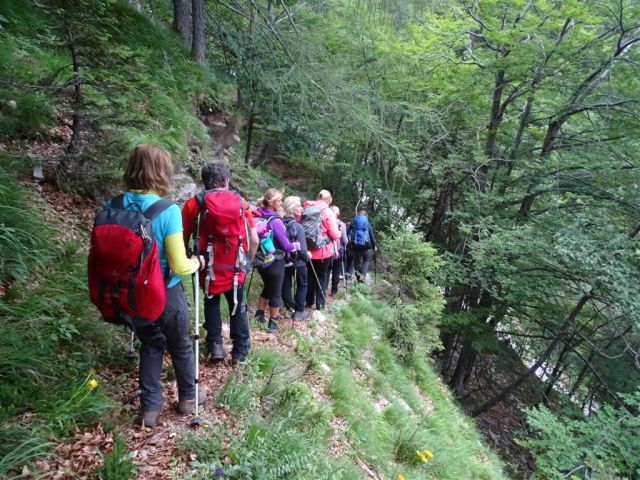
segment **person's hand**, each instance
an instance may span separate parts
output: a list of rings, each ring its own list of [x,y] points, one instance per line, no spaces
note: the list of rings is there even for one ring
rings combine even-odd
[[[199,262],[199,266],[198,270],[200,271],[204,270],[206,266],[206,262],[205,261],[204,256],[200,255],[196,256],[194,255],[190,257],[192,258],[190,259],[197,259]]]
[[[306,251],[307,259],[307,261],[311,261],[312,260],[312,256],[310,252],[308,251]]]
[[[295,241],[293,242],[292,242],[295,248],[294,251],[300,251],[300,242],[296,241]]]

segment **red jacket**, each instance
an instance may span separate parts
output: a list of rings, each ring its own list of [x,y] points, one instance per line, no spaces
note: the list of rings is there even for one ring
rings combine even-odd
[[[327,245],[316,250],[309,249],[309,251],[313,260],[321,260],[333,257],[334,253],[334,240],[338,240],[342,237],[337,223],[337,219],[335,214],[324,201],[320,200],[304,201],[304,207],[311,206],[319,206],[323,208],[321,230],[322,236],[328,236],[332,241]]]

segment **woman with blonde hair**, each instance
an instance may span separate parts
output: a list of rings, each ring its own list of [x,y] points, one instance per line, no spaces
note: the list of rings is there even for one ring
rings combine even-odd
[[[340,211],[338,207],[333,205],[329,208],[335,213],[338,227],[341,233],[341,238],[333,243],[335,252],[333,258],[330,270],[331,274],[331,290],[330,295],[334,296],[337,294],[340,281],[345,276],[345,264],[346,248],[348,241],[346,225],[340,219]]]
[[[253,212],[258,231],[262,231],[258,224],[263,223],[263,231],[268,235],[271,231],[274,246],[273,259],[270,263],[256,267],[263,281],[263,289],[260,295],[258,306],[255,317],[262,324],[267,323],[265,312],[268,306],[269,310],[268,332],[274,333],[279,330],[278,322],[280,318],[280,308],[282,304],[281,295],[284,276],[285,256],[297,251],[301,248],[298,242],[291,243],[287,236],[286,229],[281,217],[283,196],[282,191],[270,187],[259,202],[260,207]]]
[[[319,244],[314,246],[307,244],[311,257],[309,265],[313,273],[307,292],[306,305],[309,309],[315,304],[316,309],[323,309],[326,302],[326,292],[328,285],[328,279],[329,271],[335,251],[334,241],[339,240],[342,235],[338,227],[335,214],[329,207],[332,201],[331,193],[327,190],[322,189],[318,194],[315,201],[306,201],[304,204],[305,212],[305,216],[313,210],[317,211],[320,216],[320,234],[321,238]]]
[[[181,281],[180,276],[194,273],[204,265],[203,258],[187,258],[183,241],[181,210],[177,205],[172,204],[152,219],[152,226],[158,249],[161,270],[166,273],[166,308],[154,323],[133,324],[141,344],[140,353],[139,380],[141,393],[142,425],[148,427],[154,427],[163,405],[163,389],[160,379],[165,348],[169,351],[175,372],[178,389],[178,412],[184,414],[191,413],[195,407],[195,373],[194,354],[189,336],[189,309]],[[127,190],[123,195],[110,200],[110,206],[118,199],[124,209],[145,212],[171,190],[174,170],[170,153],[155,145],[139,145],[131,151],[123,179]],[[200,388],[199,403],[203,402],[206,396],[204,391]]]
[[[305,310],[305,304],[308,285],[308,274],[306,264],[309,260],[309,256],[303,227],[299,222],[303,209],[300,197],[294,196],[290,196],[285,199],[283,204],[284,216],[283,220],[288,237],[291,241],[300,243],[300,251],[289,254],[285,264],[285,271],[282,290],[282,297],[284,305],[288,311],[293,310],[292,317],[293,321],[304,320],[310,316],[311,312]],[[292,284],[295,284],[295,300],[292,296]]]

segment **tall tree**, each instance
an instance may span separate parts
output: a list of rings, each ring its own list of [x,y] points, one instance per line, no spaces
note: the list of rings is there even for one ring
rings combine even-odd
[[[173,0],[173,30],[177,32],[187,47],[191,45],[192,30],[191,7],[191,0]]]
[[[193,29],[191,54],[197,62],[203,62],[205,58],[206,52],[205,14],[204,0],[192,0],[192,25]]]

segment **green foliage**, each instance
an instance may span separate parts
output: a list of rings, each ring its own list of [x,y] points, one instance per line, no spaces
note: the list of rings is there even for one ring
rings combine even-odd
[[[480,443],[477,432],[455,406],[435,373],[425,360],[426,355],[420,348],[415,355],[403,358],[379,330],[385,327],[385,319],[392,309],[380,301],[356,294],[349,303],[341,304],[336,313],[339,331],[338,342],[333,342],[333,370],[327,393],[331,396],[336,414],[347,422],[346,437],[353,443],[358,455],[385,475],[395,478],[399,472],[407,478],[476,478],[491,479],[504,478],[495,459],[487,460],[487,449]],[[425,464],[415,452],[427,449],[434,453],[434,458]],[[348,340],[361,339],[352,331],[364,327],[368,334],[368,340],[356,343]],[[347,342],[349,355],[342,355]]]
[[[15,162],[4,156],[0,156],[0,284],[10,281],[24,279],[30,270],[35,271],[37,267],[41,267],[56,253],[56,248],[49,239],[50,230],[40,219],[32,198],[33,194],[24,188],[17,186],[15,180],[19,170],[15,166]]]
[[[32,438],[25,440],[3,456],[0,460],[0,475],[4,478],[9,478],[9,475],[38,458],[44,457],[55,444],[46,441],[40,438]],[[41,478],[45,475],[33,477],[36,478]],[[11,478],[20,478],[14,476]],[[3,437],[7,440],[10,438]]]
[[[52,433],[60,437],[70,435],[76,427],[83,427],[97,421],[115,405],[105,395],[104,386],[99,377],[89,373],[96,363],[107,365],[118,361],[124,367],[123,355],[116,343],[112,328],[103,323],[88,306],[86,286],[86,257],[69,248],[57,257],[39,285],[29,288],[31,282],[19,283],[12,288],[11,294],[0,303],[0,313],[3,335],[0,339],[0,435],[5,440],[0,448],[0,455],[20,455],[24,439]],[[23,214],[24,221],[29,222],[27,215]]]
[[[640,462],[636,453],[640,447],[640,419],[628,409],[637,409],[640,404],[640,393],[624,396],[628,406],[615,407],[604,405],[602,409],[590,417],[582,418],[573,418],[569,415],[558,415],[543,406],[527,410],[527,420],[535,435],[520,440],[521,444],[531,449],[536,459],[537,469],[535,478],[563,479],[570,473],[578,478],[614,478],[631,477],[640,471]]]
[[[237,437],[233,435],[230,445],[224,438],[227,434],[214,424],[210,434],[186,436],[181,445],[182,450],[198,452],[198,460],[190,463],[191,469],[186,478],[213,478],[220,477],[238,479],[262,478],[269,479],[284,478],[359,479],[359,472],[346,462],[335,461],[326,450],[325,441],[332,413],[327,407],[318,405],[312,397],[310,389],[304,382],[280,380],[277,389],[263,386],[264,377],[254,362],[261,363],[268,358],[275,362],[266,382],[271,385],[275,377],[292,370],[282,370],[283,366],[280,362],[267,354],[268,350],[261,348],[256,356],[252,355],[248,371],[231,377],[223,390],[221,399],[228,402],[233,421],[240,433]],[[269,402],[257,402],[259,392],[269,390]],[[241,390],[241,384],[251,397],[236,393]]]
[[[133,477],[136,473],[136,468],[134,467],[132,455],[128,452],[127,445],[121,436],[116,435],[114,439],[112,451],[104,458],[104,463],[95,473],[96,477],[101,480],[127,480]]]
[[[121,164],[131,146],[142,143],[154,143],[170,149],[178,163],[186,163],[190,144],[205,149],[208,141],[206,128],[196,116],[197,108],[201,103],[213,107],[225,105],[227,101],[214,72],[189,60],[181,42],[165,27],[139,12],[127,2],[110,0],[66,2],[56,0],[44,5],[36,5],[26,0],[9,0],[0,6],[0,65],[0,81],[4,87],[0,91],[0,139],[31,137],[77,113],[84,134],[80,150],[65,158],[67,169],[60,172],[59,183],[95,196],[104,195],[119,180]],[[52,129],[46,136],[57,142],[67,141]],[[79,84],[80,97],[76,99],[75,84]],[[76,58],[76,70],[72,69],[72,57]]]

